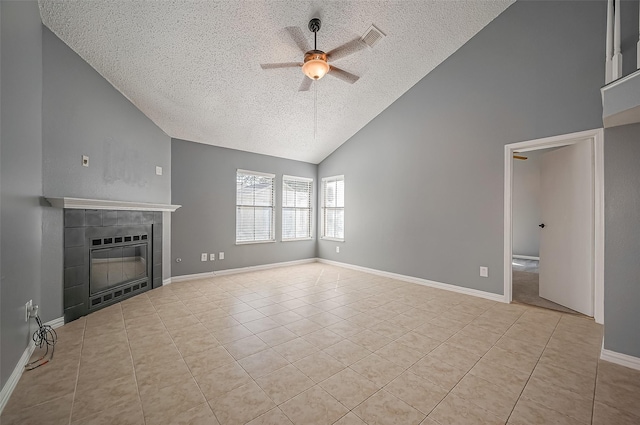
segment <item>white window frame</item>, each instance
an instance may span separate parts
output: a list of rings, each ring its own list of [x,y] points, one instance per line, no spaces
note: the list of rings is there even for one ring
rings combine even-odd
[[[327,182],[334,181],[343,181],[343,187],[345,179],[343,175],[337,175],[333,176],[322,178],[321,183],[321,190],[320,188],[321,196],[321,239],[324,240],[344,242],[345,224],[346,218],[344,214],[345,210],[344,199],[343,202],[343,207],[326,207],[325,202],[325,186]],[[330,237],[326,236],[326,230],[325,226],[326,218],[326,213],[327,209],[342,209],[343,213],[343,238]]]
[[[275,220],[276,210],[276,176],[275,174],[238,169],[236,171],[236,245],[256,244],[263,243],[275,243],[275,227],[276,218]],[[258,177],[265,177],[273,179],[272,183],[271,210],[272,210],[270,228],[270,238],[267,240],[260,240],[238,241],[238,212],[239,208],[256,208],[256,205],[240,205],[238,197],[238,175],[240,174],[250,175]]]
[[[309,178],[286,175],[283,175],[282,184],[282,205],[281,210],[282,214],[281,239],[284,242],[307,240],[313,239],[313,179]],[[285,238],[284,233],[285,229],[284,220],[284,213],[285,209],[292,209],[296,212],[300,210],[308,210],[309,223],[308,230],[308,236],[300,238]],[[285,181],[294,181],[308,183],[309,187],[309,208],[299,207],[287,207],[284,205],[285,201]]]

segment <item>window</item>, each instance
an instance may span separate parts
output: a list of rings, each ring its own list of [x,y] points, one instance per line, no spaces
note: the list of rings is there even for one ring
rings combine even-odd
[[[283,180],[282,207],[282,240],[287,241],[303,239],[310,239],[312,236],[311,232],[312,212],[312,200],[311,202],[313,180],[307,178],[295,177],[284,175]]]
[[[274,212],[275,198],[275,175],[264,173],[241,170],[237,170],[236,233],[236,243],[269,242],[275,241],[275,216]]]
[[[322,238],[338,240],[344,240],[344,176],[335,176],[322,179]]]

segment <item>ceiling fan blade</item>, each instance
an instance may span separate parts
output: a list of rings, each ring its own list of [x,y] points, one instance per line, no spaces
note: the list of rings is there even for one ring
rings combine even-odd
[[[329,60],[334,61],[348,56],[356,53],[366,47],[366,45],[360,38],[356,38],[326,53]]]
[[[351,84],[355,83],[360,77],[358,76],[343,70],[334,66],[330,65],[330,70],[328,74],[344,81]]]
[[[308,43],[307,39],[302,31],[299,27],[287,27],[285,28],[293,40],[302,52],[305,53],[311,49]]]
[[[274,63],[260,64],[261,68],[264,69],[271,69],[288,68],[301,67],[303,63],[295,62],[291,62],[287,63]]]
[[[309,78],[305,76],[298,90],[299,92],[308,91],[309,91],[310,88],[313,81]]]

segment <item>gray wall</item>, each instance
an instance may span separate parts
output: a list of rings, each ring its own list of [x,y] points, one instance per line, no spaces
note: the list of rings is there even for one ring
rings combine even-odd
[[[638,258],[640,251],[640,167],[637,162],[640,157],[640,123],[605,130],[605,173],[605,292],[604,296],[605,308],[605,348],[640,358],[640,290],[640,265]]]
[[[513,181],[512,208],[513,254],[538,257],[539,253],[540,228],[537,226],[541,223],[540,200],[540,157],[542,150],[520,154],[528,158],[527,160],[513,160]]]
[[[162,203],[171,203],[171,155],[170,138],[119,92],[47,28],[43,28],[43,65],[44,69],[43,92],[43,188],[45,197],[72,197]],[[50,301],[42,309],[43,319],[48,320],[62,316],[62,209],[45,208],[43,219],[43,296]],[[89,155],[89,168],[81,166],[82,155]],[[163,166],[163,175],[158,177],[155,173],[155,165]],[[168,257],[171,247],[165,247]]]
[[[604,53],[606,2],[516,2],[455,53],[319,165],[318,178],[339,174],[345,174],[345,240],[338,255],[335,251],[336,242],[319,241],[319,257],[499,294],[503,293],[503,163],[504,144],[601,127],[602,110],[599,89],[604,80]],[[489,278],[479,278],[479,266],[489,266]]]
[[[42,194],[42,64],[42,50],[41,27],[37,3],[25,2],[1,1],[0,5],[1,13],[1,50],[2,54],[0,91],[1,105],[0,189],[1,209],[0,219],[1,245],[0,269],[1,273],[0,291],[1,297],[0,385],[4,386],[30,340],[29,329],[24,319],[25,304],[30,298],[37,304],[41,304],[40,287],[41,274],[40,265],[42,234],[42,210],[39,199]]]
[[[317,166],[307,163],[173,139],[171,155],[172,165],[172,203],[183,205],[172,216],[172,275],[178,276],[310,258],[316,257],[316,240],[303,241],[281,242],[281,226],[282,174],[314,178],[314,194],[317,193]],[[235,245],[235,218],[236,190],[235,181],[237,169],[242,169],[276,174],[276,243]],[[200,262],[200,253],[216,253],[216,261]],[[219,260],[217,254],[221,251],[225,252],[225,260]],[[175,258],[181,258],[183,262],[177,263]]]

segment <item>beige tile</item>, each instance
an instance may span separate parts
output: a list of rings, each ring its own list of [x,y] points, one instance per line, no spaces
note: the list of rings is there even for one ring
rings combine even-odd
[[[462,330],[447,340],[446,344],[455,346],[464,350],[470,352],[479,357],[483,356],[495,343],[490,342],[491,338],[489,340],[483,339],[482,335],[480,334],[469,335]]]
[[[78,385],[74,401],[71,419],[76,421],[100,412],[125,403],[132,399],[137,399],[138,392],[133,373],[130,375],[106,382],[104,382],[97,386],[92,382],[88,382],[82,386]]]
[[[183,356],[187,356],[204,352],[219,346],[219,342],[212,336],[208,334],[203,334],[196,336],[197,335],[177,336],[173,337],[174,344]]]
[[[280,409],[276,407],[272,409],[260,416],[247,423],[247,425],[293,425],[292,423]]]
[[[392,340],[394,340],[409,332],[408,329],[398,325],[396,325],[386,321],[373,325],[369,329],[375,332]]]
[[[421,334],[417,332],[410,332],[397,339],[397,342],[401,343],[407,346],[412,349],[424,354],[428,354],[442,343],[438,340]]]
[[[319,386],[314,386],[281,405],[280,408],[291,421],[296,425],[327,425],[332,424],[347,413],[347,409]]]
[[[520,394],[521,393],[512,393],[488,381],[470,374],[467,374],[456,386],[451,393],[484,409],[505,421],[507,420]]]
[[[313,386],[314,382],[292,365],[288,365],[284,367],[259,378],[256,381],[266,394],[278,405],[286,401]]]
[[[334,425],[368,425],[364,422],[352,412],[349,412],[349,413],[341,418],[336,422],[335,421]]]
[[[297,335],[287,329],[283,326],[278,326],[278,327],[256,334],[258,337],[270,346],[273,347],[292,340],[298,337]]]
[[[593,401],[593,397],[587,398],[583,397],[571,391],[563,389],[534,377],[532,377],[527,384],[521,396],[523,398],[530,400],[587,424],[591,421]]]
[[[299,336],[304,336],[311,333],[316,331],[322,329],[322,326],[305,318],[294,322],[285,324],[285,327],[294,333]],[[274,320],[276,320],[273,316]]]
[[[241,359],[269,348],[270,347],[261,340],[261,339],[254,335],[252,335],[245,338],[229,343],[224,346],[231,355],[237,360]]]
[[[463,399],[452,394],[448,394],[444,399],[428,416],[431,419],[442,425],[466,425],[471,424],[494,425],[504,424],[505,421],[485,410]]]
[[[341,321],[326,327],[331,331],[345,338],[348,338],[352,336],[365,330],[366,329],[346,320]]]
[[[184,360],[192,374],[195,376],[203,374],[213,370],[221,366],[231,363],[235,363],[234,359],[223,346],[219,346],[198,354],[186,356],[185,355]]]
[[[409,371],[430,381],[447,390],[451,390],[458,382],[465,375],[466,371],[426,356],[411,367],[410,366]]]
[[[279,327],[281,325],[270,318],[266,317],[264,318],[244,323],[244,326],[255,334],[262,332]]]
[[[636,425],[640,423],[640,417],[633,415],[630,413],[619,410],[597,401],[594,404],[593,420],[592,425]]]
[[[531,377],[538,378],[548,383],[567,390],[572,391],[586,398],[589,398],[593,396],[595,383],[593,379],[577,373],[553,366],[538,364]]]
[[[203,374],[195,376],[197,382],[201,391],[207,400],[213,400],[240,386],[244,385],[253,381],[252,379],[241,366],[234,362],[219,367]]]
[[[254,380],[258,378],[290,364],[287,360],[278,353],[272,349],[267,349],[246,357],[238,361],[238,362]]]
[[[384,386],[401,374],[404,370],[403,368],[375,354],[372,354],[368,356],[350,366],[353,370],[380,386]]]
[[[367,329],[359,333],[348,338],[351,341],[371,351],[375,351],[393,341],[390,338],[380,335],[370,330]]]
[[[266,316],[258,311],[253,309],[248,310],[236,313],[232,313],[231,315],[234,319],[243,324],[249,322],[260,319],[266,318]]]
[[[191,373],[183,359],[178,359],[171,362],[162,364],[154,364],[154,363],[142,365],[135,369],[136,379],[139,392],[144,393],[180,383],[191,377]]]
[[[414,350],[399,342],[394,341],[377,350],[375,353],[384,358],[406,369],[414,364],[424,356],[421,352]]]
[[[346,367],[334,358],[323,352],[316,352],[293,363],[299,370],[315,382],[317,383],[322,381],[344,369]]]
[[[339,322],[343,321],[343,319],[329,312],[324,311],[318,314],[309,317],[309,321],[310,320],[324,327],[326,327]]]
[[[323,328],[305,335],[301,337],[313,345],[321,349],[328,347],[337,343],[343,339],[343,337],[325,328]]]
[[[256,418],[270,410],[276,405],[273,402],[255,382],[251,381],[215,399],[210,401],[211,407],[221,425],[242,425]]]
[[[127,401],[113,408],[101,411],[98,413],[78,420],[71,423],[71,425],[110,425],[114,424],[123,425],[145,425],[142,407],[140,401],[136,399],[135,401]]]
[[[532,401],[522,398],[520,398],[513,411],[509,420],[509,424],[520,425],[548,424],[561,425],[582,425],[582,423],[574,419]]]
[[[142,401],[145,419],[151,422],[157,422],[165,418],[170,417],[177,412],[183,412],[193,408],[205,402],[205,399],[199,387],[193,378],[189,376],[182,381],[173,385],[151,391],[141,392],[140,396]]]
[[[252,332],[248,330],[248,329],[241,325],[237,325],[222,329],[211,329],[211,332],[216,339],[222,344],[227,344],[247,337],[252,336]],[[204,326],[207,326],[206,322]]]
[[[65,425],[69,424],[73,399],[73,393],[68,395],[53,399],[44,403],[38,405],[37,408],[29,407],[11,412],[5,411],[0,418],[0,423],[4,425],[22,425],[43,423],[43,419],[46,418],[46,424],[57,425]]]
[[[376,392],[381,387],[359,374],[349,368],[347,368],[318,384],[348,409],[352,409]]]
[[[132,355],[135,368],[144,364],[157,363],[155,364],[172,362],[182,357],[180,353],[172,342],[169,344],[159,344],[143,349],[137,349],[134,351],[132,346]]]
[[[470,370],[480,358],[480,355],[471,352],[456,345],[445,342],[429,353],[429,357],[442,362],[447,363],[459,369],[466,370]]]
[[[508,351],[519,353],[533,357],[540,357],[546,345],[544,344],[537,343],[533,341],[516,339],[508,336],[504,336],[497,341],[496,346]]]
[[[448,391],[427,380],[416,375],[408,371],[406,371],[384,387],[384,390],[392,394],[426,415],[428,415],[443,398],[447,395]]]
[[[365,422],[370,425],[418,425],[425,417],[425,415],[391,394],[382,390],[372,396],[352,411]]]
[[[511,393],[521,393],[530,376],[528,373],[523,372],[501,365],[489,362],[483,359],[482,359],[468,372],[470,374],[490,382],[502,388]]]
[[[530,373],[535,367],[539,357],[526,354],[505,350],[494,345],[483,358],[484,359],[492,363],[503,365],[526,373]]]
[[[292,311],[287,311],[270,316],[271,319],[282,325],[286,325],[291,323],[296,322],[304,318],[304,317]]]
[[[322,350],[346,366],[348,366],[358,361],[372,353],[363,347],[345,339]]]
[[[297,338],[292,340],[274,347],[272,348],[284,357],[289,361],[294,362],[303,358],[309,355],[319,351],[319,349],[311,344],[305,340],[301,338]]]

